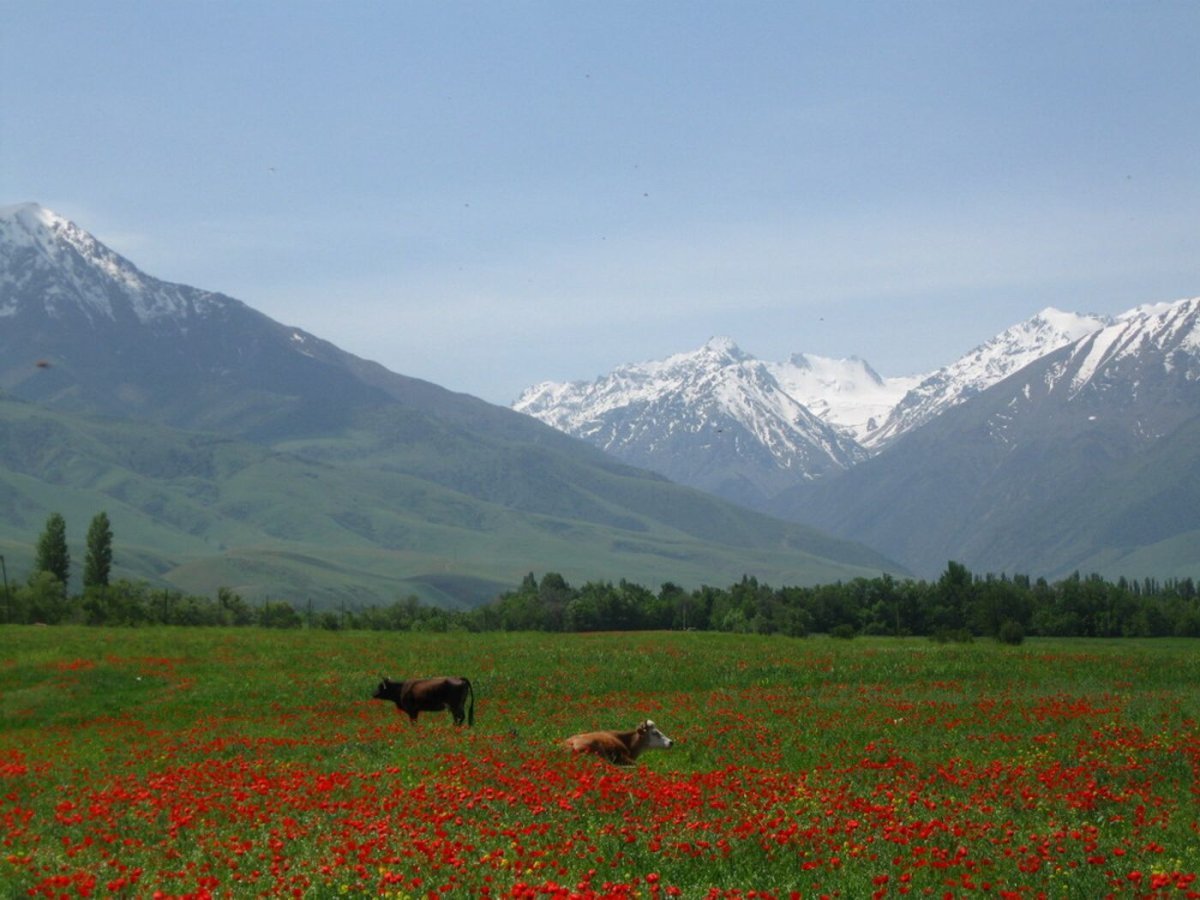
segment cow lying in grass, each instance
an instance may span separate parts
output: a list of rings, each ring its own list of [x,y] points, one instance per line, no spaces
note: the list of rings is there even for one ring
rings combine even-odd
[[[638,725],[636,729],[629,731],[598,731],[578,734],[567,739],[563,745],[577,753],[592,753],[600,756],[617,765],[633,765],[638,757],[643,751],[651,749],[666,749],[673,746],[674,741],[662,733],[652,721],[647,719]]]
[[[474,724],[474,694],[470,681],[464,677],[438,677],[397,681],[383,677],[373,695],[373,699],[390,700],[415,723],[420,711],[432,711],[451,710],[455,725],[461,725],[465,718],[469,726]],[[463,711],[468,695],[470,699],[469,711]]]

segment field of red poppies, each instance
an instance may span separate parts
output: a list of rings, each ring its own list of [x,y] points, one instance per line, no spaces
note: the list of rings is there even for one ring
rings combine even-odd
[[[714,634],[476,635],[0,627],[0,895],[55,897],[823,897],[959,896],[1036,897],[1200,897],[1200,647],[1185,641],[1028,641],[1023,645],[940,645],[918,639],[794,639]],[[477,693],[476,727],[455,729],[448,713],[422,714],[416,726],[370,694],[380,676],[469,675]],[[570,754],[556,745],[571,732],[629,727],[648,716],[677,742],[673,749],[646,753],[633,770]]]

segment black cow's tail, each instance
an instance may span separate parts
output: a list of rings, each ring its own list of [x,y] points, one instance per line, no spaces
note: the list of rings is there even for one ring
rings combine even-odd
[[[470,700],[470,704],[468,710],[468,725],[473,727],[474,721],[474,696],[473,687],[469,679],[463,676],[463,681],[466,683]]]

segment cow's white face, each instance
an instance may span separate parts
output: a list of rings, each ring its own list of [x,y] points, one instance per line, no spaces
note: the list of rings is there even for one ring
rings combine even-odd
[[[666,749],[672,747],[674,741],[661,732],[652,720],[646,720],[639,726],[638,731],[645,736],[645,746],[649,749]]]

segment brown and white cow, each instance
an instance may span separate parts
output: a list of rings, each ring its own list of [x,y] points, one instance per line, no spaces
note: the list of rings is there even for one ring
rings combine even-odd
[[[398,710],[408,714],[412,722],[416,723],[419,712],[424,711],[430,712],[451,709],[455,725],[461,725],[465,718],[469,726],[474,724],[474,694],[470,681],[464,677],[443,677],[394,681],[385,677],[381,680],[372,698],[393,701]],[[469,695],[470,701],[469,711],[464,711],[464,705]]]
[[[566,739],[563,745],[575,752],[596,754],[618,765],[632,765],[643,751],[651,749],[666,749],[673,746],[674,741],[662,733],[652,720],[646,719],[633,730],[620,732],[616,731],[598,731],[579,734]]]

